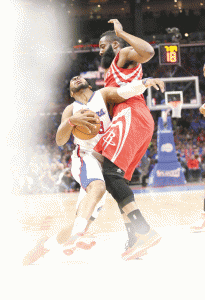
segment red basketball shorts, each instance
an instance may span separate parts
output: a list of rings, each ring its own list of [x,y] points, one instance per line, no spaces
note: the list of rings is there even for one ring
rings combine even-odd
[[[144,103],[135,101],[130,99],[125,102],[119,104],[114,107],[113,114],[113,119],[111,125],[95,147],[94,150],[100,153],[111,161],[121,169],[126,172],[124,177],[128,180],[131,180],[134,171],[137,165],[146,152],[152,138],[153,133],[154,129],[154,121],[150,112],[148,108]]]

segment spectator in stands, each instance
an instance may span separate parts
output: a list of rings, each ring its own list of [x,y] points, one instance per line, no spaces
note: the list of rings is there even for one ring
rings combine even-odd
[[[187,162],[186,161],[185,148],[183,145],[181,149],[179,149],[180,157],[181,161]]]
[[[195,181],[199,180],[201,176],[201,171],[199,162],[198,157],[200,156],[196,155],[191,155],[191,156],[188,160],[187,164],[188,168],[189,176],[188,175],[189,181],[195,180],[193,181]]]
[[[205,152],[203,156],[202,154],[201,160],[201,164],[202,178],[204,178],[205,176]]]
[[[182,159],[180,153],[177,153],[178,162],[180,162],[182,168],[186,181],[188,181],[188,178],[189,170],[185,159]]]
[[[188,142],[185,149],[185,153],[186,161],[188,161],[188,160],[191,156],[193,154],[193,150],[192,146],[193,148],[192,144],[191,139],[188,139]]]
[[[62,171],[57,182],[58,188],[58,192],[65,192],[63,193],[73,192],[79,190],[79,185],[74,179],[72,176],[71,172],[69,168],[67,168]]]
[[[197,138],[197,141],[200,142],[205,142],[205,133],[203,129],[199,134]]]

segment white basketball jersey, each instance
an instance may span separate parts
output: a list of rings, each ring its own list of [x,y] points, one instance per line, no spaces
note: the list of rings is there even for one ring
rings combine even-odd
[[[99,116],[101,123],[101,125],[99,133],[93,138],[89,140],[81,140],[75,137],[74,138],[74,143],[75,145],[79,145],[81,150],[92,150],[98,142],[102,136],[108,128],[111,122],[110,119],[104,100],[99,90],[93,93],[87,104],[83,104],[77,101],[76,100],[73,104],[73,114],[82,109],[88,109],[94,112]]]

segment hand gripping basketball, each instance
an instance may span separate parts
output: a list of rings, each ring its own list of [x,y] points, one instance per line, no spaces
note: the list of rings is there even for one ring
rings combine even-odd
[[[70,119],[72,124],[75,125],[72,131],[73,135],[78,138],[82,140],[88,140],[96,136],[98,133],[100,129],[101,124],[100,123],[100,119],[96,113],[92,111],[85,109],[84,109],[75,113]]]

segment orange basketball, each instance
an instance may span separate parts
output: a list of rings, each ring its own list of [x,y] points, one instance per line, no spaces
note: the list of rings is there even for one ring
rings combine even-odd
[[[101,126],[100,119],[96,113],[92,111],[89,110],[89,111],[94,113],[99,121],[100,122],[95,124],[95,128],[90,128],[91,132],[89,133],[87,128],[84,126],[78,126],[78,125],[73,128],[72,133],[74,136],[82,140],[88,140],[93,138],[97,135],[99,131]],[[88,110],[84,109],[80,111],[82,114],[86,111]]]

